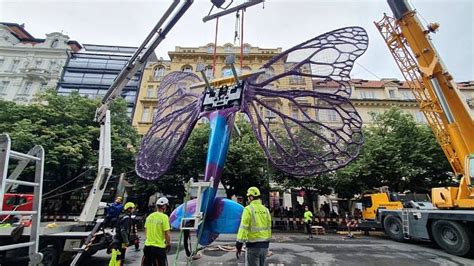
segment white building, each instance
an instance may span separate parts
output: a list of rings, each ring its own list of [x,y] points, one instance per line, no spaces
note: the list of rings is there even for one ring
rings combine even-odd
[[[61,33],[55,32],[46,35],[46,39],[39,39],[35,38],[23,28],[25,26],[14,23],[0,23],[0,99],[26,104],[30,103],[35,94],[47,88],[56,88],[56,85],[61,75],[63,67],[66,63],[68,59],[69,51],[76,51],[81,48],[80,44],[75,41],[71,41],[68,36]]]

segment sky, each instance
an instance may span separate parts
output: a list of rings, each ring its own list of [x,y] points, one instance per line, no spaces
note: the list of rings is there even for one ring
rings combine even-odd
[[[264,4],[251,7],[244,14],[244,42],[263,48],[281,48],[286,49],[319,35],[338,28],[350,26],[362,26],[369,34],[369,49],[357,62],[350,77],[374,80],[385,78],[403,78],[373,22],[381,19],[384,13],[392,14],[385,0],[266,0]],[[63,32],[80,43],[131,46],[139,46],[160,18],[172,1],[168,0],[0,0],[0,22],[25,23],[25,29],[37,38],[45,38],[45,34],[52,32]],[[439,31],[432,36],[432,41],[449,71],[458,82],[463,81],[474,80],[474,0],[409,0],[410,4],[417,10],[423,25],[436,21],[441,25]],[[157,56],[169,59],[167,52],[175,50],[175,46],[188,47],[202,46],[215,41],[215,20],[204,23],[201,19],[208,14],[211,6],[210,0],[196,0],[156,50]],[[234,43],[235,13],[219,19],[218,44]],[[234,0],[234,6],[245,0]]]

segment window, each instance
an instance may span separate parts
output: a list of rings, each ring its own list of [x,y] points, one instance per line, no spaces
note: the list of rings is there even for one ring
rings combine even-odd
[[[395,94],[395,90],[391,89],[389,91],[388,89],[389,95],[389,97],[392,98],[396,98]]]
[[[32,89],[32,84],[33,86],[32,82],[27,82],[25,85],[21,94],[30,94]]]
[[[19,64],[20,60],[14,60],[10,68],[10,71],[13,72],[17,71]]]
[[[35,63],[35,69],[41,69],[42,61],[43,60],[36,60]]]
[[[5,60],[4,59],[0,59],[0,70],[2,68]]]
[[[419,111],[418,110],[415,114],[415,121],[418,123],[425,123],[426,121],[425,117],[423,113]]]
[[[232,71],[230,67],[229,67],[224,67],[222,70],[222,77],[226,77],[234,75],[232,73]]]
[[[183,66],[182,69],[183,72],[192,72],[193,70],[191,66],[187,65],[185,66]]]
[[[50,72],[54,69],[56,62],[57,61],[52,60],[51,62],[50,60],[49,68],[48,68]]]
[[[53,40],[53,42],[51,44],[51,48],[56,48],[59,42],[58,39],[57,39]]]
[[[8,81],[2,81],[0,84],[0,94],[5,93],[6,93],[7,90],[10,82]]]
[[[406,100],[414,99],[414,96],[412,92],[408,90],[399,90],[400,94],[401,94],[403,99]]]
[[[207,45],[207,53],[211,53],[210,54],[214,53],[214,46],[213,45],[209,45],[208,47]]]
[[[154,87],[150,85],[147,87],[147,92],[146,97],[149,98],[153,98],[155,96],[154,93]]]
[[[149,108],[144,108],[141,119],[141,122],[149,122]]]
[[[165,67],[163,66],[159,66],[155,68],[154,73],[154,78],[156,79],[160,79],[164,76],[165,72]]]
[[[211,66],[207,66],[205,69],[205,74],[208,79],[213,79],[213,70]]]
[[[292,114],[291,115],[293,119],[298,119],[299,115],[298,109],[292,109]]]
[[[152,119],[155,119],[156,113],[157,115],[158,108],[157,107],[153,107],[153,115]]]
[[[229,45],[224,47],[224,52],[227,53],[233,53],[234,49],[233,46]]]
[[[47,88],[47,83],[46,82],[42,82],[41,85],[40,89],[41,91],[45,91]]]
[[[328,121],[337,121],[338,119],[337,112],[333,110],[327,110],[327,115]]]
[[[243,48],[243,52],[246,53],[250,53],[250,47],[247,45],[246,44]]]
[[[375,97],[375,95],[373,91],[360,91],[360,95],[362,99],[374,99]]]
[[[309,121],[308,117],[311,115],[308,113],[308,109],[307,108],[303,108],[302,111],[303,111],[302,116],[302,121]]]

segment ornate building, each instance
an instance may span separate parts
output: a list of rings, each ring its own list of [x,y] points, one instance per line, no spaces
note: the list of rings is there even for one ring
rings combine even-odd
[[[24,29],[24,25],[20,25],[15,23],[0,23],[0,99],[12,101],[24,104],[31,102],[34,94],[47,88],[55,88],[67,59],[70,52],[80,50],[81,46],[78,42],[70,40],[68,36],[58,32],[47,34],[45,39],[41,39],[35,38]]]
[[[369,126],[373,121],[373,114],[381,113],[395,106],[412,115],[417,123],[427,123],[423,114],[419,109],[418,104],[415,99],[413,94],[407,84],[396,79],[384,79],[377,81],[373,81],[358,79],[353,79],[351,82],[352,91],[351,100],[359,114],[362,118],[364,125]],[[464,96],[471,109],[474,109],[474,80],[467,82],[462,82],[458,83],[458,87]],[[334,82],[320,81],[314,80],[313,85],[314,89],[322,92],[334,89],[338,84]],[[319,119],[328,123],[337,123],[336,119],[336,115],[329,113],[320,114]]]

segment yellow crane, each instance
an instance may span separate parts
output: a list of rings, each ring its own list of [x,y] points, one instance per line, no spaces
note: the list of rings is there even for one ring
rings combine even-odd
[[[390,208],[378,208],[376,212],[377,221],[391,238],[398,241],[413,239],[434,240],[437,244],[449,253],[461,256],[474,256],[474,193],[473,189],[474,179],[474,125],[472,113],[430,40],[430,33],[434,33],[440,26],[434,22],[425,27],[421,24],[415,12],[405,0],[387,0],[393,13],[393,17],[386,15],[380,21],[375,23],[409,86],[452,167],[456,177],[460,177],[459,187],[432,188],[431,203],[413,201],[405,202],[402,208],[396,207]],[[374,207],[381,204],[370,202]],[[387,198],[381,201],[392,201]]]

